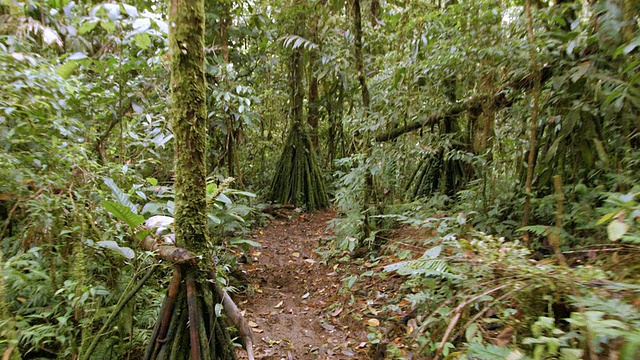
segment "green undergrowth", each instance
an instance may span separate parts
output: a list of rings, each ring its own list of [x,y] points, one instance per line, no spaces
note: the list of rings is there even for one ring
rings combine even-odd
[[[347,274],[343,280],[342,287],[345,294],[367,292],[365,298],[359,300],[352,295],[351,304],[363,301],[365,310],[357,317],[367,325],[369,344],[372,350],[382,347],[389,358],[490,359],[563,359],[602,358],[637,359],[640,354],[640,320],[638,299],[640,292],[637,270],[640,266],[637,260],[640,251],[635,242],[637,211],[636,195],[609,194],[597,212],[603,214],[598,222],[600,227],[608,228],[609,238],[625,242],[605,242],[563,249],[568,266],[551,257],[534,260],[540,250],[531,250],[520,242],[478,231],[473,226],[473,215],[458,213],[451,216],[442,211],[430,216],[428,207],[404,206],[402,214],[378,216],[387,225],[401,228],[393,232],[379,232],[378,237],[365,255],[358,259],[348,244],[350,237],[344,242],[338,239],[334,242],[332,256],[343,253],[342,261],[359,263],[359,275]],[[383,319],[380,323],[366,319]]]

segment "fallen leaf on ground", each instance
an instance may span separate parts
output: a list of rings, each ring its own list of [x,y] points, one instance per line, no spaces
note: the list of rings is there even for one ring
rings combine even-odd
[[[365,321],[366,324],[373,327],[378,327],[380,325],[380,321],[378,319],[374,318],[370,318]]]
[[[369,306],[367,308],[373,315],[377,315],[381,312]]]
[[[334,326],[330,324],[324,323],[320,323],[321,326],[325,329],[329,331],[335,331],[335,326]]]
[[[508,326],[503,330],[502,330],[495,340],[495,344],[499,346],[506,346],[510,343],[515,330],[512,326]]]
[[[343,308],[339,308],[337,309],[330,314],[334,317],[335,317],[339,315],[343,310]]]
[[[342,349],[342,351],[341,351],[343,355],[352,357],[353,356],[356,354],[351,350],[349,349]]]
[[[253,328],[255,328],[259,326],[256,322],[250,320],[249,322],[248,320],[248,325]]]
[[[409,335],[413,333],[414,329],[418,328],[417,327],[417,322],[415,318],[411,318],[407,323],[406,331]]]
[[[283,301],[281,301],[273,308],[282,308],[283,306]]]

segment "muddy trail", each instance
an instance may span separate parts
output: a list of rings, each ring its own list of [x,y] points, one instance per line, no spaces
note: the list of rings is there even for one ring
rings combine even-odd
[[[310,214],[288,213],[286,218],[275,218],[264,228],[253,233],[252,238],[263,246],[252,248],[247,255],[247,263],[243,265],[249,283],[247,292],[239,297],[240,307],[245,310],[245,316],[254,332],[254,350],[256,359],[370,359],[369,349],[366,343],[367,330],[364,323],[356,317],[350,316],[341,304],[351,295],[339,292],[344,273],[339,270],[337,264],[324,264],[316,249],[320,243],[330,238],[331,234],[327,227],[327,222],[336,216],[332,210]]]

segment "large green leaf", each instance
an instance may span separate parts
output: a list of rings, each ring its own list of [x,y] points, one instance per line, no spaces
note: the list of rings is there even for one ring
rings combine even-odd
[[[469,350],[468,354],[471,358],[476,359],[490,360],[505,359],[520,360],[531,359],[517,350],[513,350],[507,347],[502,347],[490,344],[485,345],[477,343],[470,343],[468,349]]]
[[[114,241],[100,241],[96,243],[98,246],[111,250],[128,259],[132,259],[135,257],[135,253],[131,248],[127,247],[121,247]]]
[[[608,236],[611,241],[617,241],[625,235],[629,229],[629,226],[624,220],[616,219],[610,223],[607,228]]]
[[[79,64],[75,61],[69,61],[61,65],[56,69],[56,73],[60,76],[65,79],[69,78],[73,72],[77,69],[78,65]]]
[[[230,244],[235,245],[241,245],[239,246],[246,245],[256,247],[261,247],[261,244],[258,242],[252,240],[239,238],[235,238],[230,240]]]
[[[107,201],[103,201],[102,206],[109,212],[125,223],[133,229],[134,229],[145,221],[144,217],[133,212],[132,212],[130,208],[121,204],[116,203]]]
[[[105,185],[111,189],[112,196],[117,199],[120,204],[125,206],[129,208],[133,213],[138,213],[136,205],[129,200],[129,195],[119,188],[111,178],[107,177],[103,177],[103,181]]]

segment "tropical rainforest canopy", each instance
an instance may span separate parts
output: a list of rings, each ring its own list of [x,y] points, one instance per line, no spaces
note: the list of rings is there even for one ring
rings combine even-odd
[[[317,312],[325,331],[331,319],[354,334],[335,356],[327,346],[308,347],[308,358],[409,359],[640,359],[640,4],[635,0],[139,0],[124,1],[0,0],[0,354],[3,359],[218,359],[253,358],[251,346],[281,342],[256,335],[256,323],[242,317],[252,310],[252,296],[279,292],[277,286],[259,288],[245,276],[261,251],[254,234],[275,219],[304,222],[316,211],[329,216],[329,237],[313,240],[314,257],[307,262],[335,275],[335,297],[304,290],[306,297],[326,296]],[[306,346],[290,341],[291,350]],[[303,312],[304,304],[286,311]]]

